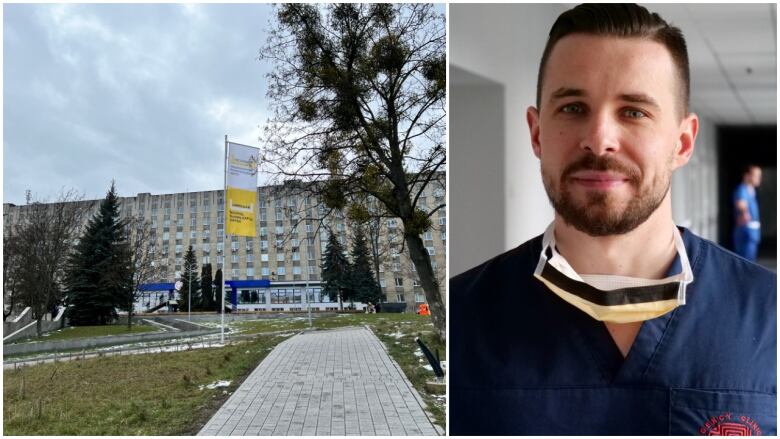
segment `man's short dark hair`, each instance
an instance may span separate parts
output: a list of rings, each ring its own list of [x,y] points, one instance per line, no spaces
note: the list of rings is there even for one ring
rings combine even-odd
[[[555,44],[563,37],[573,34],[583,34],[629,38],[645,38],[660,43],[667,48],[678,71],[680,86],[681,117],[687,116],[690,90],[690,79],[688,55],[685,40],[680,29],[670,25],[656,13],[651,13],[644,7],[634,4],[582,4],[561,14],[551,28],[541,61],[537,81],[537,95],[536,102],[537,108],[541,108],[541,95],[546,64]]]
[[[756,168],[760,169],[760,166],[757,165],[753,163],[749,163],[751,164],[743,165],[742,170],[742,174],[741,174],[743,177],[748,174],[752,172]]]

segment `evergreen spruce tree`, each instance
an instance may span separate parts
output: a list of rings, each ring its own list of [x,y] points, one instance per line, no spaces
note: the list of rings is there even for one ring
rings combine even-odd
[[[119,218],[119,201],[113,181],[106,197],[101,203],[97,212],[88,222],[86,229],[70,259],[68,274],[66,278],[66,294],[67,316],[71,325],[86,325],[107,324],[112,322],[117,318],[116,307],[123,307],[128,288],[132,288],[132,278],[124,224]]]
[[[352,260],[350,277],[351,283],[351,289],[353,293],[353,300],[367,304],[370,302],[375,304],[383,300],[383,294],[370,267],[371,260],[365,235],[362,227],[358,226],[355,230],[352,246],[351,258]]]
[[[218,313],[221,312],[220,303],[222,299],[221,293],[223,286],[223,278],[222,269],[217,269],[214,278],[214,290],[215,306],[214,308]]]
[[[212,268],[210,263],[208,263],[203,265],[201,273],[200,283],[201,289],[201,295],[200,308],[207,311],[213,310],[216,306],[216,302],[213,291],[213,287]]]
[[[196,308],[200,302],[200,282],[198,277],[196,256],[191,244],[184,256],[184,270],[182,274],[181,281],[183,284],[179,292],[178,308],[180,312],[186,312],[190,309]]]
[[[322,261],[322,279],[324,282],[322,293],[327,295],[331,300],[338,298],[339,304],[339,308],[343,310],[343,302],[351,299],[350,288],[351,290],[350,265],[344,253],[344,249],[335,236],[331,231]]]

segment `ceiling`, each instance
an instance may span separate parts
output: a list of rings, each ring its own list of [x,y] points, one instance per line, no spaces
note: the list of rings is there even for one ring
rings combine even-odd
[[[648,9],[659,14],[668,22],[682,29],[687,42],[691,69],[691,110],[720,124],[776,124],[777,100],[776,4],[644,4]]]

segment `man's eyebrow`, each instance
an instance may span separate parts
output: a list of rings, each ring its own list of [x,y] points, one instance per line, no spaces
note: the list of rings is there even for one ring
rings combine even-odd
[[[551,94],[550,101],[553,101],[567,97],[579,97],[587,95],[584,90],[580,89],[565,87],[561,87],[555,91]]]
[[[659,104],[650,96],[646,94],[642,93],[631,93],[629,94],[624,94],[620,95],[620,99],[628,102],[635,103],[641,103],[645,104],[650,105],[656,108],[660,108]]]

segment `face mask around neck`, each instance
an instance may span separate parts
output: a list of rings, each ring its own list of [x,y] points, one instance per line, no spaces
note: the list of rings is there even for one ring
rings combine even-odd
[[[599,321],[618,323],[640,322],[661,316],[684,304],[687,285],[693,281],[693,275],[679,229],[674,228],[674,241],[682,269],[678,274],[659,280],[607,275],[579,275],[555,249],[554,224],[552,222],[543,235],[541,254],[534,275],[559,297]]]

